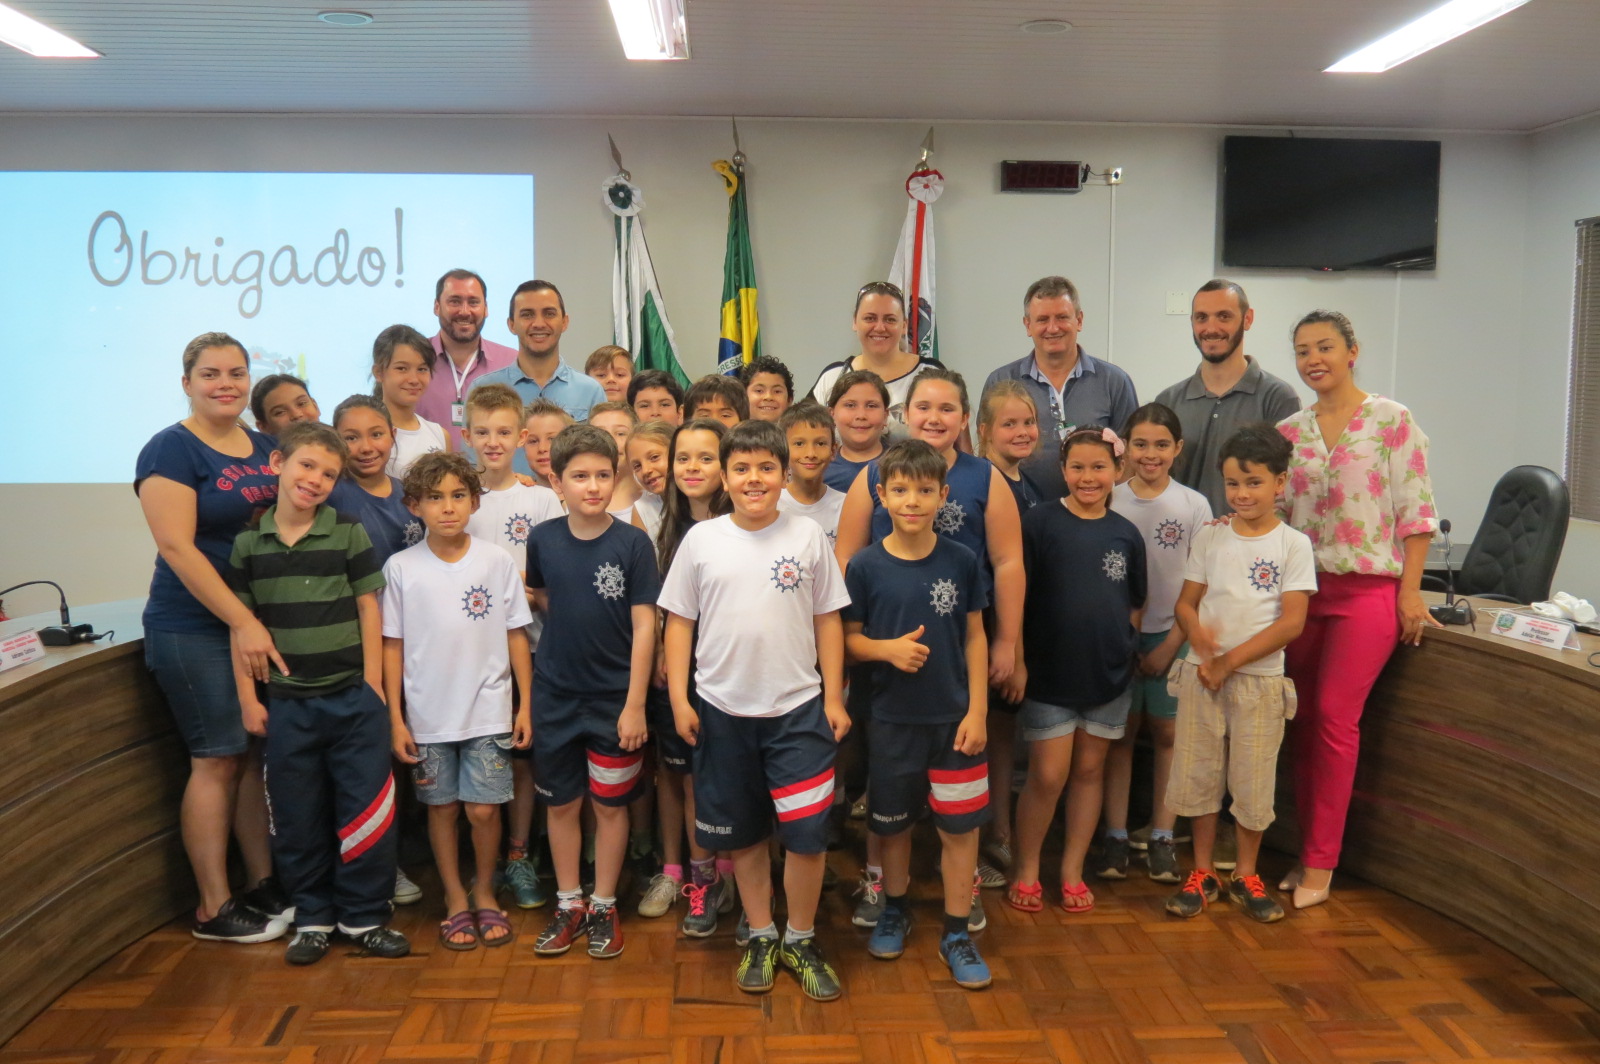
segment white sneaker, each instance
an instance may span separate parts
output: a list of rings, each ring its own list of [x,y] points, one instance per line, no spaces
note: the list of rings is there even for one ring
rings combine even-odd
[[[393,901],[397,905],[406,905],[413,904],[421,900],[423,893],[422,889],[416,884],[401,870],[397,869]]]
[[[653,876],[638,905],[638,915],[647,918],[657,918],[664,915],[671,910],[682,887],[681,881],[674,879],[663,873]]]

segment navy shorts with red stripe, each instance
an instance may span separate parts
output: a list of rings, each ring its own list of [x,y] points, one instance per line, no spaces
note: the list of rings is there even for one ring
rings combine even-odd
[[[535,791],[551,805],[561,806],[589,794],[598,803],[610,806],[625,806],[637,796],[645,779],[643,750],[623,751],[618,740],[617,725],[626,695],[570,695],[539,683],[536,678],[532,693],[533,744]]]
[[[802,855],[826,852],[828,812],[833,802],[836,744],[820,695],[779,717],[741,717],[728,714],[700,700],[700,732],[693,759],[696,839],[701,846],[714,850],[740,850],[760,843],[771,834],[775,815],[779,841],[785,849]]]
[[[869,825],[872,832],[882,836],[897,835],[913,825],[927,807],[938,829],[954,836],[978,829],[990,820],[987,754],[964,755],[953,747],[961,723],[901,724],[874,719],[869,723],[872,758],[868,768]]]

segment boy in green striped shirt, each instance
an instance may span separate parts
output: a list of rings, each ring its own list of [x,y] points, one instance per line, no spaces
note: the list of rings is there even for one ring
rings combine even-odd
[[[275,872],[294,901],[296,932],[285,953],[289,964],[311,964],[325,956],[336,927],[372,955],[397,958],[410,952],[403,934],[387,927],[396,869],[395,795],[389,757],[389,716],[381,692],[381,619],[377,596],[386,581],[365,528],[325,504],[347,460],[344,442],[330,427],[303,421],[286,429],[270,462],[279,479],[277,502],[236,538],[227,575],[229,586],[270,632],[275,647],[266,675],[258,676],[235,654],[235,677],[246,730],[266,738],[265,760]]]

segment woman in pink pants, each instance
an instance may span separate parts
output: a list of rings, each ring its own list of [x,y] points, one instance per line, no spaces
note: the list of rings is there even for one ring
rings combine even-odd
[[[1286,649],[1286,671],[1297,687],[1298,709],[1291,736],[1302,842],[1301,863],[1282,883],[1300,909],[1325,902],[1340,852],[1357,761],[1360,717],[1370,691],[1397,643],[1418,644],[1431,619],[1419,591],[1427,548],[1437,524],[1427,465],[1427,440],[1404,405],[1358,388],[1353,375],[1360,350],[1349,320],[1341,313],[1319,310],[1303,317],[1292,332],[1296,367],[1317,400],[1277,425],[1294,446],[1282,508],[1285,521],[1309,536],[1315,548],[1318,584],[1302,635]]]

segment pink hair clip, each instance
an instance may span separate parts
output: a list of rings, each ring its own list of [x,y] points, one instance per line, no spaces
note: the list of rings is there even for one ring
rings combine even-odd
[[[1123,456],[1125,449],[1124,442],[1111,428],[1107,427],[1102,429],[1101,438],[1112,445],[1114,457],[1119,459]]]

